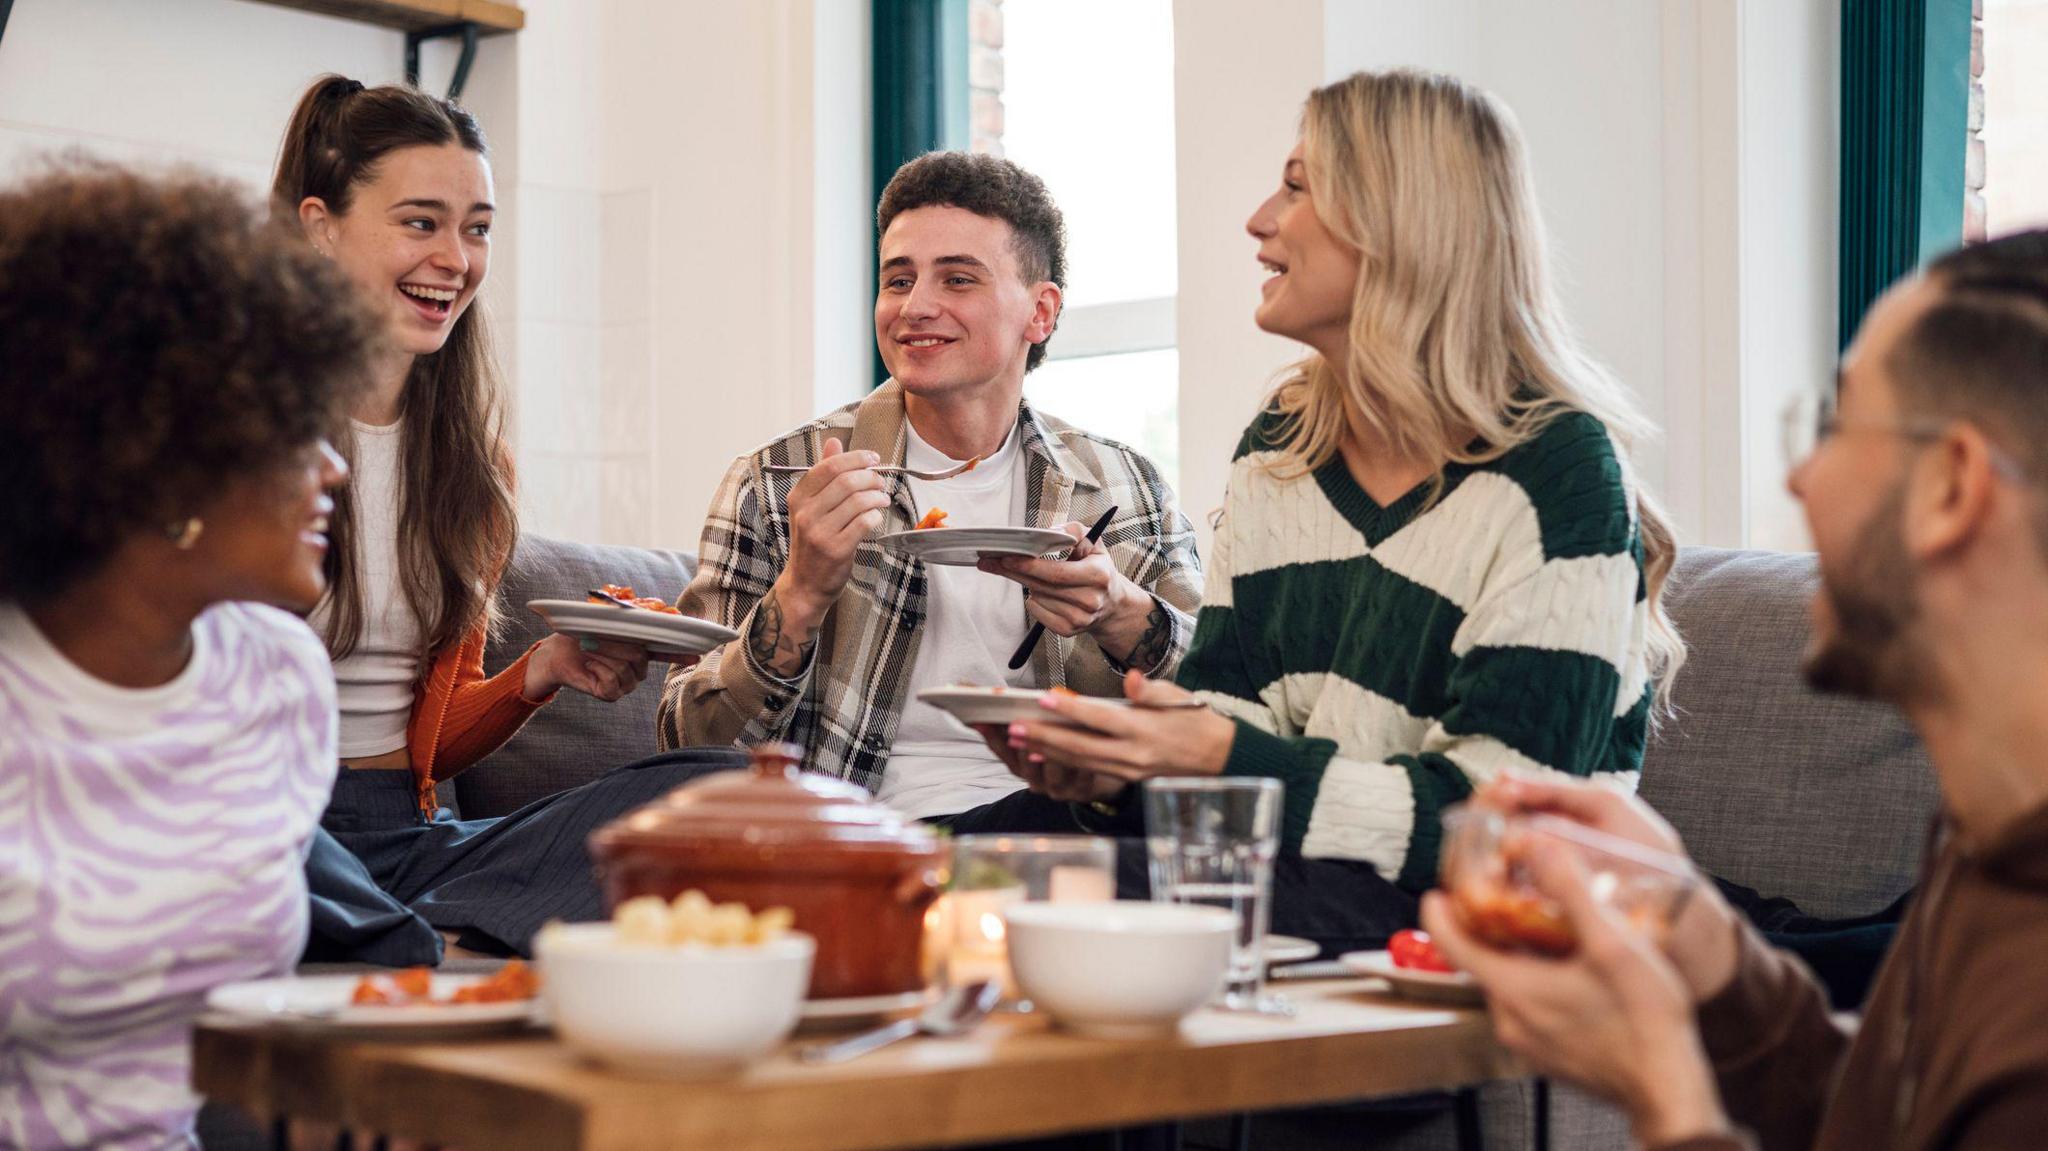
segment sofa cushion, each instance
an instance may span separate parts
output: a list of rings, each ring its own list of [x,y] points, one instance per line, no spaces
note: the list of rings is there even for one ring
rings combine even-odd
[[[610,705],[566,688],[502,748],[453,780],[455,805],[462,816],[470,818],[506,814],[531,801],[583,783],[612,768],[657,752],[655,715],[667,663],[650,663],[648,677],[632,695]],[[525,606],[531,600],[549,598],[585,599],[587,590],[607,582],[630,585],[639,593],[674,602],[695,570],[695,555],[667,550],[586,544],[523,534],[498,594],[502,626],[486,649],[485,670],[492,674],[508,665],[549,632],[543,621]]]
[[[1808,602],[1819,581],[1815,558],[1811,555],[1686,548],[1674,573],[1667,605],[1691,652],[1675,683],[1676,717],[1665,722],[1647,749],[1641,794],[1676,826],[1696,859],[1710,872],[1773,896],[1788,897],[1810,914],[1834,918],[1878,911],[1911,885],[1936,796],[1932,771],[1915,734],[1893,707],[1812,692],[1800,678],[1799,663],[1809,632]]]

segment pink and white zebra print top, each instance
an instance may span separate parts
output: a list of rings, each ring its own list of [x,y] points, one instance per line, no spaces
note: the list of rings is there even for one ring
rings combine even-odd
[[[218,604],[195,621],[193,659],[172,682],[146,691],[112,687],[69,663],[14,603],[0,603],[0,1147],[187,1148],[199,1099],[190,1089],[190,1032],[207,990],[221,983],[287,971],[301,954],[308,924],[303,859],[337,770],[335,683],[325,649],[301,620],[273,608]]]

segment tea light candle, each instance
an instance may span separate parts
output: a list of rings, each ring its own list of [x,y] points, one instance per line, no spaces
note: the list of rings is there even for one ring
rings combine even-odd
[[[1015,997],[1016,989],[1008,962],[1003,913],[1006,904],[1023,900],[1025,893],[1021,886],[987,890],[955,891],[945,897],[948,907],[946,914],[952,929],[952,944],[947,957],[948,981],[955,986],[982,979],[995,981],[1002,987],[1005,997]]]
[[[920,972],[928,986],[940,977],[946,956],[950,949],[953,931],[951,918],[949,897],[941,896],[927,909],[924,920],[924,931],[920,959]]]
[[[1052,868],[1050,872],[1048,898],[1052,902],[1090,902],[1109,901],[1114,898],[1114,884],[1111,876],[1099,868],[1084,866],[1065,865]]]

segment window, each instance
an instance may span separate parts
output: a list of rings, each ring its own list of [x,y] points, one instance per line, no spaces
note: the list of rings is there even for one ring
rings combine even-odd
[[[1156,461],[1170,483],[1178,484],[1178,354],[1175,348],[1174,313],[1177,288],[1172,0],[1011,0],[1006,5],[976,0],[971,29],[974,142],[977,149],[1000,152],[1045,180],[1064,213],[1068,229],[1068,289],[1063,316],[1044,363],[1025,379],[1026,395],[1043,411],[1136,447]]]

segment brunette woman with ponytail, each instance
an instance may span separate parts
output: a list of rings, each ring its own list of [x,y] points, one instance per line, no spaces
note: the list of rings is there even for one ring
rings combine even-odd
[[[662,771],[619,772],[500,820],[453,821],[435,802],[435,787],[497,749],[564,685],[609,702],[634,691],[646,670],[646,651],[610,642],[585,652],[572,637],[552,635],[493,677],[482,670],[497,584],[518,535],[513,484],[490,341],[475,301],[488,273],[495,199],[486,143],[476,119],[460,107],[408,86],[366,86],[327,75],[305,92],[287,129],[273,186],[275,213],[298,224],[313,247],[340,267],[383,321],[384,339],[369,384],[338,441],[355,477],[336,497],[328,592],[310,617],[334,661],[339,690],[341,771],[323,827],[357,858],[314,874],[315,933],[342,954],[394,958],[376,949],[394,929],[439,946],[416,922],[522,951],[540,921],[602,913],[580,844],[589,829],[675,785]],[[361,888],[362,872],[412,915]]]

